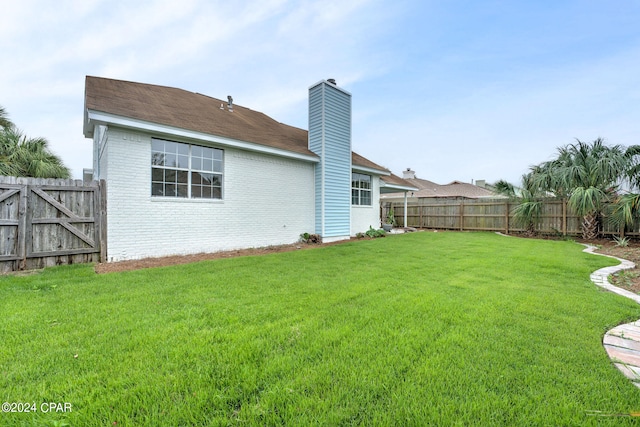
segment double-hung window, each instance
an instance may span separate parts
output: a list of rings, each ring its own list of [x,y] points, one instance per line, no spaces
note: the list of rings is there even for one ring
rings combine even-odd
[[[222,199],[223,150],[219,149],[157,139],[152,139],[151,174],[151,196],[186,198]]]
[[[362,174],[358,173],[352,173],[352,205],[362,205],[371,206],[372,202],[371,175]]]

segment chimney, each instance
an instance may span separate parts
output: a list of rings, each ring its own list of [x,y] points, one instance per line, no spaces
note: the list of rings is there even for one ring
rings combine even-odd
[[[227,96],[228,100],[228,110],[231,112],[233,112],[233,99],[231,95]]]
[[[86,184],[91,183],[94,179],[94,170],[92,169],[83,168],[83,183]]]
[[[351,222],[351,94],[343,89],[336,86],[334,78],[318,82],[309,88],[309,123],[308,142],[310,151],[314,152],[321,159],[315,168],[315,220],[316,234],[320,234],[325,242],[349,239]]]
[[[486,180],[476,180],[475,185],[482,188],[486,188]]]
[[[415,171],[411,170],[411,168],[407,168],[404,172],[403,170],[403,179],[415,179]]]

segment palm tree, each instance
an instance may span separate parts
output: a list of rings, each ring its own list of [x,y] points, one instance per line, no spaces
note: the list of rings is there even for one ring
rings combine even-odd
[[[635,221],[640,215],[640,194],[636,193],[628,193],[622,195],[617,198],[613,206],[610,218],[610,222],[619,229],[622,234],[625,228],[626,227],[630,227],[634,225]]]
[[[517,199],[517,193],[516,195],[517,190],[515,186],[507,181],[502,179],[489,186],[492,191],[500,195],[505,196],[511,199]]]
[[[631,159],[631,163],[626,175],[626,185],[629,192],[619,195],[613,205],[610,217],[610,223],[617,227],[623,234],[626,227],[633,227],[637,219],[640,218],[640,195],[638,191],[640,188],[640,146],[636,145],[628,148],[626,154]]]
[[[5,109],[1,106],[0,107],[0,130],[8,129],[9,128],[13,127],[13,123],[9,120],[8,115],[8,114]]]
[[[69,169],[65,166],[60,158],[49,150],[47,140],[43,138],[28,138],[13,125],[0,131],[0,175],[35,177],[44,178],[69,178],[71,174]]]
[[[540,222],[542,211],[542,195],[538,189],[533,184],[530,173],[522,176],[522,187],[517,187],[507,181],[501,180],[493,184],[492,188],[497,193],[508,197],[518,203],[513,212],[516,223],[525,229],[525,233],[530,236],[535,235],[536,229]]]
[[[567,197],[569,206],[582,218],[582,233],[584,239],[595,239],[598,235],[599,221],[604,204],[615,201],[619,187],[622,183],[629,180],[629,172],[633,167],[637,157],[639,147],[635,146],[628,148],[619,145],[607,146],[602,139],[598,138],[591,143],[586,143],[579,140],[575,143],[558,148],[558,158],[532,167],[530,174],[533,187],[548,192],[557,197]]]

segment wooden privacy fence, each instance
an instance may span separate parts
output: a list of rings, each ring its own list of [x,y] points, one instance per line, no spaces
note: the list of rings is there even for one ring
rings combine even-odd
[[[494,199],[434,200],[424,199],[417,203],[409,203],[407,207],[407,225],[404,224],[404,202],[381,202],[381,218],[386,218],[390,208],[393,207],[397,226],[405,226],[419,228],[440,229],[470,231],[497,231],[507,233],[526,231],[517,224],[514,218],[514,209],[518,203],[507,199]],[[543,234],[571,235],[576,236],[582,234],[581,225],[582,218],[574,213],[567,204],[566,199],[548,199],[543,202],[541,221],[536,230]],[[609,225],[604,217],[600,224],[601,232],[605,235],[620,235],[620,230]],[[631,231],[626,231],[625,236],[640,237],[640,224],[636,223]]]
[[[4,272],[41,268],[53,265],[104,261],[106,254],[106,194],[104,181],[85,184],[81,181],[54,179],[20,178],[0,176],[0,272]]]

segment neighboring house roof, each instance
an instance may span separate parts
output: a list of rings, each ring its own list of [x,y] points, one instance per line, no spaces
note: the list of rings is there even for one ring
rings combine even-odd
[[[262,113],[233,103],[233,112],[229,111],[226,101],[177,88],[97,77],[87,76],[85,84],[85,115],[90,111],[104,113],[108,115],[218,136],[288,151],[317,158],[316,154],[308,149],[308,131],[281,123]],[[351,153],[353,167],[377,173],[383,176],[391,174],[389,170],[355,153]],[[93,129],[88,116],[85,116],[84,133],[86,137],[92,137]]]
[[[450,198],[454,197],[463,198],[497,197],[496,194],[489,190],[472,184],[458,181],[454,181],[448,184],[442,185],[436,183],[428,180],[416,178],[403,179],[419,190],[413,192],[412,197],[417,198]],[[399,197],[401,195],[396,193],[394,194],[386,194],[380,197],[387,198]]]
[[[389,176],[382,176],[381,178],[383,182],[381,190],[381,193],[393,193],[398,194],[397,191],[399,190],[412,191],[414,192],[419,190],[419,188],[415,186],[408,180],[406,180],[394,174],[390,174]]]

